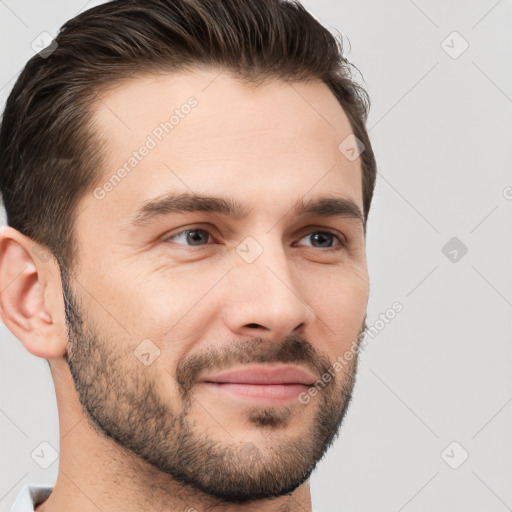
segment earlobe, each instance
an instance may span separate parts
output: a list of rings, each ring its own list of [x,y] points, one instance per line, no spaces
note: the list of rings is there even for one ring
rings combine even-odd
[[[7,227],[0,232],[0,314],[4,323],[32,355],[48,359],[65,356],[66,338],[63,334],[61,325],[54,320],[59,318],[58,309],[61,305],[54,299],[60,295],[56,289],[61,287],[59,273],[55,271],[55,263],[49,258],[39,258],[37,254],[45,252],[36,250],[39,246],[32,240],[13,228]]]

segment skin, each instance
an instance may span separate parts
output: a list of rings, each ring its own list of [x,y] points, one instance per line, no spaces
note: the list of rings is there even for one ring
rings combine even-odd
[[[326,195],[349,198],[362,210],[361,159],[349,161],[337,147],[352,131],[345,113],[326,85],[316,80],[306,83],[265,82],[257,88],[242,85],[225,72],[200,70],[180,74],[138,77],[103,92],[94,110],[94,122],[106,144],[106,161],[100,186],[141,146],[149,133],[192,95],[199,103],[139,164],[100,201],[90,192],[81,199],[75,220],[79,258],[63,288],[57,260],[37,257],[45,250],[10,226],[0,234],[0,301],[2,320],[32,355],[49,359],[56,392],[60,429],[59,475],[51,496],[37,508],[37,512],[92,511],[311,511],[309,475],[337,435],[355,383],[356,356],[305,405],[296,399],[285,405],[264,406],[219,392],[197,380],[202,375],[248,364],[291,363],[320,376],[354,344],[365,325],[369,286],[363,225],[356,218],[297,218],[291,209],[297,199]],[[250,210],[245,220],[208,212],[191,212],[158,217],[138,229],[129,224],[142,203],[167,191],[191,192],[234,197]],[[263,250],[251,264],[247,263],[235,249],[250,235]],[[144,339],[157,358],[146,366],[133,354]],[[334,236],[322,247],[311,234],[335,229],[347,245],[332,251],[341,242]],[[193,246],[181,232],[191,228],[208,230],[195,235],[202,243]],[[65,309],[63,290],[69,303]]]

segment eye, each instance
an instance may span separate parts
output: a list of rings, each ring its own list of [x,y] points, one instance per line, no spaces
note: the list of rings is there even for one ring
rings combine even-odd
[[[186,244],[190,243],[190,246],[201,246],[203,241],[210,239],[210,232],[204,229],[194,228],[185,230],[171,236],[166,239],[168,241],[181,238],[181,240],[184,240]],[[182,243],[177,245],[183,245]]]
[[[329,231],[321,230],[323,231],[315,231],[311,232],[302,238],[301,240],[310,238],[314,244],[319,244],[319,246],[315,247],[327,249],[336,250],[342,249],[345,245],[345,241],[341,239],[338,235],[333,232]],[[339,243],[334,247],[331,246],[333,239],[337,239]],[[327,243],[328,247],[325,246]]]
[[[180,245],[184,245],[190,247],[199,247],[207,245],[211,237],[211,233],[207,230],[199,228],[189,228],[166,238],[166,241]],[[343,238],[334,232],[327,230],[317,230],[309,233],[300,239],[301,240],[309,238],[313,241],[313,244],[319,244],[312,247],[329,250],[339,250],[345,247],[346,244]],[[333,239],[338,240],[338,244],[332,247]],[[181,240],[181,242],[176,242],[176,240]]]

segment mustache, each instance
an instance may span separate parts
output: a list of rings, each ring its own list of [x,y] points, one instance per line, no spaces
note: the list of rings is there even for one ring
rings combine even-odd
[[[328,358],[320,353],[312,344],[302,337],[293,335],[285,338],[279,342],[271,341],[260,338],[253,338],[246,340],[235,339],[225,344],[221,347],[210,348],[204,352],[192,355],[182,361],[177,365],[175,376],[182,398],[186,398],[201,373],[205,370],[226,370],[234,366],[238,366],[242,364],[261,363],[301,363],[316,375],[321,375],[327,372],[331,364]]]

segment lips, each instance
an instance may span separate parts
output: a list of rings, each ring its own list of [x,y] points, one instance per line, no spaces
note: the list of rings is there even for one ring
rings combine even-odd
[[[314,375],[307,371],[298,367],[289,365],[270,366],[256,365],[251,365],[251,367],[245,367],[205,376],[199,379],[200,382],[220,383],[225,384],[269,385],[290,384],[312,385],[317,379]]]

